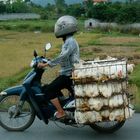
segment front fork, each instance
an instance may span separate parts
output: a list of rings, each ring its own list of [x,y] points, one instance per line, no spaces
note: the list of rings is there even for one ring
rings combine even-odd
[[[20,95],[19,101],[18,102],[16,106],[17,109],[16,110],[15,116],[19,114],[20,114],[21,111],[26,99],[27,99],[27,95],[26,92],[22,92]]]
[[[20,94],[20,97],[18,103],[17,102],[16,107],[13,117],[15,118],[19,116],[22,112],[22,109],[25,102],[27,96],[25,92],[24,92]]]
[[[24,104],[25,101],[19,100],[16,106],[16,107],[13,117],[14,118],[18,117],[22,112],[22,108]]]

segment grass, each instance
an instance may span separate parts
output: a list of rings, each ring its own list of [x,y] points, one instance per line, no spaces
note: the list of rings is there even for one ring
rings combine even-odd
[[[106,46],[115,46],[113,45],[117,46],[121,46],[124,47],[122,46],[133,47],[139,47],[140,43],[140,41],[139,37],[131,37],[133,36],[127,37],[121,37],[119,36],[115,37],[111,36],[113,37],[109,36],[105,36],[107,37],[104,37],[97,39],[94,41],[89,42],[89,45],[93,45]]]
[[[2,69],[0,69],[0,76],[1,78],[13,75],[20,71],[22,69],[26,67],[29,67],[30,62],[33,56],[32,55],[33,50],[35,49],[40,53],[38,54],[43,54],[43,47],[47,42],[51,42],[52,46],[53,46],[47,55],[48,57],[52,58],[56,56],[56,54],[58,54],[60,50],[59,45],[60,47],[62,43],[62,39],[56,39],[53,33],[44,33],[24,32],[10,31],[0,30],[0,59],[4,61],[0,61],[0,65]],[[109,35],[111,34],[107,34],[84,32],[80,32],[75,36],[80,45],[81,58],[86,59],[98,57],[104,57],[109,54],[111,54],[111,56],[120,57],[126,57],[133,62],[138,63],[139,63],[140,55],[140,41],[138,37],[136,36],[132,36],[124,37],[120,37],[117,33],[116,37],[112,36]],[[10,67],[10,72],[9,70]]]
[[[30,69],[26,68],[20,71],[14,75],[12,75],[8,77],[0,78],[0,91],[1,91],[9,87],[14,85],[15,84],[19,83],[21,80],[22,79],[23,79],[25,75],[30,71],[28,70]]]
[[[55,37],[52,32],[47,34],[45,33],[37,33],[37,34],[33,32],[22,32],[4,31],[0,31],[0,59],[4,61],[0,61],[0,67],[1,65],[0,73],[0,77],[10,76],[11,75],[15,74],[20,70],[26,67],[29,67],[30,62],[33,56],[33,50],[36,49],[40,55],[43,54],[43,48],[47,42],[51,42],[53,46],[49,53],[46,55],[51,58],[55,51],[55,53],[60,49],[56,47],[59,46],[61,42],[59,39],[55,39]]]
[[[48,32],[52,32],[54,30],[54,26],[55,20],[27,20],[22,22],[18,20],[14,20],[12,21],[7,21],[9,22],[5,21],[0,21],[0,29],[12,30],[17,31],[34,31],[38,30],[36,31]]]
[[[53,33],[42,33],[26,32],[22,32],[8,31],[0,30],[0,59],[4,61],[0,61],[0,67],[1,65],[0,73],[0,77],[3,77],[10,76],[17,73],[20,70],[26,67],[29,67],[30,62],[33,56],[32,54],[34,49],[36,49],[39,53],[40,55],[43,54],[43,48],[47,42],[51,42],[52,46],[53,46],[49,51],[47,54],[48,57],[51,58],[55,57],[58,52],[60,52],[60,47],[62,43],[63,43],[61,39],[56,39]],[[81,43],[83,47],[87,47],[90,40],[96,38],[101,35],[88,33],[79,33],[76,35],[76,39],[77,39],[80,45]],[[86,54],[82,54],[80,55],[84,55],[88,56]],[[84,39],[87,38],[86,40]],[[10,68],[10,72],[9,70]]]
[[[140,64],[138,65],[136,65],[136,66],[133,73],[131,74],[130,79],[130,83],[137,85],[137,87],[140,87]]]
[[[5,30],[22,31],[35,31],[48,32],[52,32],[54,31],[54,27],[56,20],[22,20],[22,22],[19,20],[9,20],[11,21],[6,22],[8,21],[0,21],[0,29],[2,30],[6,29]],[[79,30],[84,31],[84,21],[82,20],[78,20]]]

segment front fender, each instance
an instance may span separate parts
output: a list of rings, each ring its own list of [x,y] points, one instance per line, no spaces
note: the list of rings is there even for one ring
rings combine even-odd
[[[24,93],[25,93],[26,90],[24,86],[22,85],[18,85],[20,86],[16,86],[6,89],[0,93],[0,96],[4,96],[5,94],[5,96],[8,95],[20,95]]]

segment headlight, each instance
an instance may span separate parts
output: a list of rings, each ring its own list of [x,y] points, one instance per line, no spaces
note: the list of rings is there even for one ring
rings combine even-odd
[[[35,63],[34,60],[32,60],[30,66],[32,69]]]
[[[0,96],[7,95],[7,92],[2,91],[1,93],[0,91]]]

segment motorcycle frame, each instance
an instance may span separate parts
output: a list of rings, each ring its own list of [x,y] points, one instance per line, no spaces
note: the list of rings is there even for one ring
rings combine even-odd
[[[16,86],[6,89],[0,93],[0,96],[4,96],[15,95],[21,96],[20,97],[19,103],[21,100],[22,102],[26,101],[30,102],[32,106],[36,113],[37,117],[41,120],[42,120],[47,124],[48,124],[48,120],[49,118],[44,117],[43,113],[40,108],[35,99],[34,96],[35,93],[33,93],[38,91],[33,91],[32,88],[31,83],[33,80],[36,74],[36,72],[31,71],[25,78],[22,85]]]

